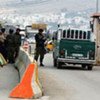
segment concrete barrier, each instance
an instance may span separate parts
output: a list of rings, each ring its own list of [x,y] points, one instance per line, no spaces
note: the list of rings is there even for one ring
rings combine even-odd
[[[5,59],[1,53],[0,54],[0,66],[6,65],[7,63]]]
[[[41,97],[43,93],[42,92],[42,88],[38,78],[38,67],[36,61],[33,61],[33,57],[32,57],[26,52],[21,48],[20,53],[19,51],[19,55],[16,61],[15,66],[18,70],[19,72],[20,79],[20,83],[11,91],[10,96],[10,97],[17,98],[26,98],[24,99],[33,98],[37,98]]]

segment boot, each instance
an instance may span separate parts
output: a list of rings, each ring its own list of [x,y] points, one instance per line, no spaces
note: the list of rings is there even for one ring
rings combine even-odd
[[[44,67],[44,64],[42,63],[40,63],[40,66]]]

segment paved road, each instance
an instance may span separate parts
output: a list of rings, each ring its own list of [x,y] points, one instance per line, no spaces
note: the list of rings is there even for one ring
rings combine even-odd
[[[0,100],[31,100],[29,99],[21,99],[13,98],[9,98],[9,95],[11,91],[19,82],[19,78],[17,70],[15,69],[13,65],[9,64],[8,64],[2,68],[0,66]],[[30,99],[33,100],[48,100],[48,96],[44,96],[39,99]]]
[[[100,67],[94,67],[92,71],[83,70],[79,67],[75,66],[77,67],[71,67],[67,68],[59,69],[54,68],[53,65],[52,54],[47,54],[45,57],[44,61],[45,67],[39,67],[39,71],[40,79],[42,83],[44,90],[44,95],[48,96],[49,98],[49,100],[100,100]]]
[[[2,69],[0,66],[0,100],[11,100],[11,98],[9,98],[9,94],[12,89],[16,86],[19,81],[18,73],[16,69],[15,71],[14,65],[13,67],[11,64],[7,64],[9,65],[3,67]]]
[[[79,67],[72,67],[60,69],[59,70],[53,67],[53,63],[52,54],[47,54],[44,60],[45,67],[39,67],[39,77],[42,84],[43,85],[44,95],[42,98],[36,100],[99,100],[100,98],[100,67],[94,67],[92,71],[83,70]],[[8,98],[11,90],[18,82],[18,72],[12,67],[14,66],[9,65],[8,66],[4,66],[4,68],[0,68],[0,100],[23,100],[21,99],[16,99]],[[28,100],[27,98],[26,100]]]

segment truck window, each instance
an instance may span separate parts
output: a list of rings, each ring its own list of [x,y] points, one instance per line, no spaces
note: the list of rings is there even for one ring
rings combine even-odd
[[[67,32],[67,38],[70,38],[70,29],[68,29]]]
[[[86,31],[84,31],[83,34],[83,39],[86,39]]]
[[[91,32],[89,30],[87,33],[87,39],[90,39],[90,36]]]
[[[79,39],[82,39],[82,31],[80,29],[79,34]]]
[[[71,30],[71,38],[74,38],[74,30]]]
[[[75,37],[77,40],[78,36],[78,30],[76,30],[75,33]]]
[[[66,38],[66,30],[63,30],[63,38]]]

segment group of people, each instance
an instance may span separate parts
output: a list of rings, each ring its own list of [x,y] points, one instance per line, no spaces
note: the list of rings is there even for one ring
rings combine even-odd
[[[21,29],[17,28],[15,33],[13,29],[9,29],[9,33],[5,33],[5,28],[2,28],[0,31],[0,52],[8,63],[14,63],[16,59],[17,55],[18,56],[20,45],[21,47],[21,39],[20,30]],[[46,55],[45,43],[47,39],[46,38],[43,33],[44,30],[43,29],[39,29],[39,32],[35,35],[36,45],[35,52],[36,50],[35,54],[34,59],[37,61],[40,55],[40,66],[44,66],[43,61],[45,53]]]
[[[21,43],[21,39],[20,30],[21,29],[17,28],[15,33],[13,29],[9,29],[9,33],[6,33],[5,28],[1,28],[0,33],[0,52],[8,63],[14,63],[17,56],[18,56],[19,50]]]

